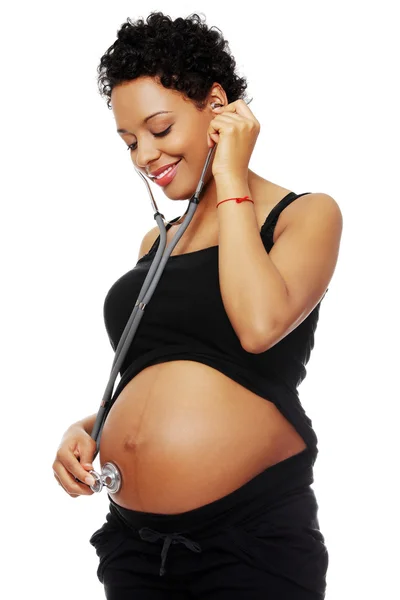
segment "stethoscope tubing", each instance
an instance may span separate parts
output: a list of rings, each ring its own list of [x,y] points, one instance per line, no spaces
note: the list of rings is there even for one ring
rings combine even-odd
[[[164,222],[164,216],[159,212],[147,179],[135,166],[135,169],[145,183],[150,197],[155,219],[160,231],[160,241],[158,249],[140,291],[134,307],[116,348],[110,375],[91,434],[92,439],[96,442],[96,450],[92,460],[95,460],[100,448],[100,440],[107,414],[111,407],[111,402],[115,381],[125,358],[144,313],[144,311],[154,292],[168,260],[174,248],[190,223],[196,211],[204,185],[204,178],[216,147],[215,143],[208,153],[196,191],[190,199],[184,220],[166,249],[166,230]]]

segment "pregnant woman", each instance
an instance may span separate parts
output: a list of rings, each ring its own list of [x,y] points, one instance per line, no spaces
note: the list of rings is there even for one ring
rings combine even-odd
[[[133,165],[161,189],[172,202],[190,199],[196,188],[210,147],[217,145],[206,174],[203,192],[192,220],[173,251],[142,319],[120,372],[121,378],[113,396],[100,441],[100,463],[113,462],[121,472],[122,484],[118,493],[108,493],[109,511],[102,526],[89,538],[99,557],[97,575],[109,600],[205,599],[210,600],[320,600],[325,597],[328,553],[318,522],[318,505],[313,489],[313,468],[318,452],[317,437],[300,401],[297,388],[306,375],[321,304],[336,267],[342,229],[342,214],[334,198],[324,193],[294,193],[247,168],[261,126],[243,98],[247,83],[235,73],[235,62],[219,30],[208,28],[196,14],[174,20],[156,11],[145,20],[124,22],[113,45],[105,53],[98,68],[100,89],[114,115],[118,134],[128,149]],[[131,313],[160,242],[157,226],[144,236],[136,265],[113,284],[104,301],[105,324],[114,352]],[[90,435],[96,418],[94,414],[70,426],[64,435],[52,467],[59,484],[73,497],[93,493],[84,480],[93,466],[95,443]],[[183,219],[176,217],[167,227],[167,246]]]

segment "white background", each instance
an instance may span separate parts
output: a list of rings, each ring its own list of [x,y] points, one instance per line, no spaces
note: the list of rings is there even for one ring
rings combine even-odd
[[[249,166],[266,179],[296,192],[328,192],[342,209],[344,225],[338,264],[322,306],[307,377],[298,392],[319,438],[319,453],[314,471],[320,523],[330,554],[327,600],[394,598],[399,592],[398,573],[399,499],[396,493],[398,471],[399,333],[398,319],[399,205],[399,45],[396,2],[314,1],[248,2],[236,5],[212,2],[89,2],[17,2],[1,14],[1,143],[2,147],[1,206],[2,455],[3,459],[2,500],[2,590],[8,600],[27,597],[67,599],[103,598],[103,587],[96,578],[98,559],[88,537],[103,523],[108,507],[107,492],[71,499],[55,481],[51,467],[63,433],[70,424],[98,410],[114,357],[103,323],[103,299],[113,282],[136,264],[141,237],[155,225],[146,187],[134,171],[124,143],[117,134],[113,114],[99,94],[95,76],[100,57],[113,42],[122,23],[159,9],[174,18],[202,11],[209,25],[219,26],[237,61],[238,74],[247,76],[250,107],[262,126]],[[187,208],[186,200],[176,204],[163,197],[162,189],[153,187],[158,207],[168,220],[181,215]]]

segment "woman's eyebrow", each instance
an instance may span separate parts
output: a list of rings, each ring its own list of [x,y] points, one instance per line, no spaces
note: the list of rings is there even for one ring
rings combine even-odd
[[[146,122],[155,116],[161,114],[165,114],[173,112],[171,111],[167,111],[163,110],[165,111],[159,111],[152,114],[148,116],[144,119],[143,123],[148,123]],[[116,130],[119,133],[126,133],[131,135],[135,135],[125,129],[121,128]]]

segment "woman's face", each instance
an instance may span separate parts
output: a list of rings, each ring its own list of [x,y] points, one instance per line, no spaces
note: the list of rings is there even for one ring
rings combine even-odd
[[[227,98],[222,88],[217,84],[212,89],[205,109],[201,112],[182,93],[165,88],[152,77],[142,77],[120,84],[113,89],[111,95],[111,104],[119,134],[127,146],[131,146],[130,153],[132,162],[145,176],[161,167],[180,160],[175,177],[162,189],[169,199],[189,199],[196,190],[207,155],[210,148],[207,144],[207,129],[215,114],[210,106],[212,101],[227,105]],[[212,177],[212,159],[205,175],[205,185]],[[160,111],[165,111],[164,114],[159,114],[145,121],[150,116]],[[165,131],[164,136],[158,136]]]

